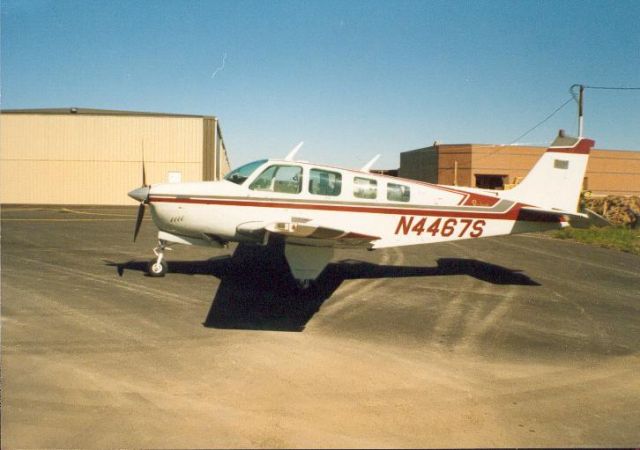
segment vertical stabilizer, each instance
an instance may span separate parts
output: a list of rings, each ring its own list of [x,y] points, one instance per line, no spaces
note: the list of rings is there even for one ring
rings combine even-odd
[[[561,131],[553,143],[541,157],[521,183],[509,191],[505,191],[502,197],[541,208],[572,212],[576,213],[588,161],[589,153],[595,142],[585,138],[576,138],[567,136]]]

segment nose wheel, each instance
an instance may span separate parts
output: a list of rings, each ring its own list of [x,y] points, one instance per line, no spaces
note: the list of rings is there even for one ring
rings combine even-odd
[[[148,263],[147,270],[148,275],[152,277],[164,277],[168,271],[168,264],[164,257],[164,250],[172,250],[167,246],[167,242],[162,240],[158,240],[158,245],[153,251],[157,258],[153,259]]]
[[[148,263],[147,271],[149,276],[154,277],[164,277],[168,271],[168,266],[167,262],[163,260],[159,263],[154,259]]]

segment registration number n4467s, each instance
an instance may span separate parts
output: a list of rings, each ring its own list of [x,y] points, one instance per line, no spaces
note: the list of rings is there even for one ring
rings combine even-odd
[[[409,216],[401,216],[396,227],[395,234],[409,235],[413,233],[420,237],[424,232],[434,236],[450,237],[453,236],[460,238],[467,237],[476,238],[482,236],[487,221],[480,219],[452,218]]]

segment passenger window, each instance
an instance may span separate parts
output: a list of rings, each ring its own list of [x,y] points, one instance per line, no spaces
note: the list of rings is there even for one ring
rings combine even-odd
[[[387,200],[392,201],[408,202],[410,199],[410,190],[409,186],[402,185],[389,183],[387,185]]]
[[[356,177],[354,179],[354,197],[368,199],[376,199],[377,195],[377,182],[378,181],[366,178]]]
[[[273,165],[264,170],[250,185],[250,189],[260,191],[297,194],[301,192],[302,180],[302,168],[298,166],[277,165]]]
[[[316,169],[310,169],[309,193],[317,195],[338,196],[341,192],[341,181],[342,177],[340,173]]]

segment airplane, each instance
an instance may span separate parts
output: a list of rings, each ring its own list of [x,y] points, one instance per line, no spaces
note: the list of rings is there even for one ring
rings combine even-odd
[[[231,242],[272,246],[276,239],[284,241],[284,253],[292,275],[303,289],[308,288],[331,260],[335,248],[376,249],[462,240],[557,229],[567,226],[570,220],[588,218],[578,211],[579,197],[593,139],[568,137],[562,130],[523,180],[515,188],[503,191],[434,184],[371,173],[370,168],[377,157],[358,171],[294,160],[302,142],[283,159],[261,159],[236,168],[219,181],[173,183],[146,185],[144,163],[142,165],[143,185],[127,194],[140,202],[134,232],[134,243],[144,216],[146,204],[150,207],[153,221],[158,230],[158,244],[154,251],[155,257],[148,263],[148,275],[162,277],[169,271],[164,252],[170,244],[199,245],[221,249]]]

